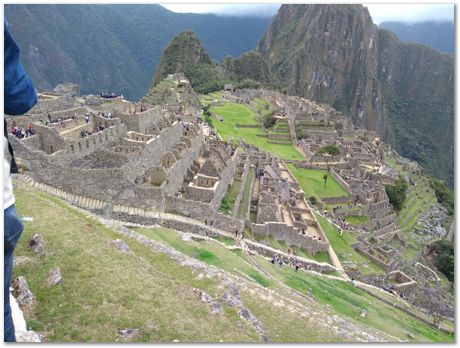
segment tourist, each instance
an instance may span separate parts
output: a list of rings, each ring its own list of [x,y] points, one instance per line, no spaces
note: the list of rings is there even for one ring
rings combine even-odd
[[[14,157],[12,148],[8,141],[6,120],[4,118],[4,169],[3,178],[4,228],[4,336],[4,342],[16,342],[14,326],[9,299],[13,265],[13,256],[14,250],[23,230],[23,224],[18,216],[14,205],[15,201],[10,173],[17,173],[18,169]],[[4,113],[10,115],[20,115],[25,113],[31,109],[37,102],[37,97],[35,89],[32,82],[26,73],[19,59],[19,48],[8,30],[6,19],[4,25]]]

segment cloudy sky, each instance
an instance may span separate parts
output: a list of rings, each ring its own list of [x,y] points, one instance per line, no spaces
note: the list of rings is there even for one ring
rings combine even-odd
[[[445,20],[454,21],[454,4],[364,4],[368,8],[374,22],[378,24],[384,21],[393,21],[416,22],[427,20]],[[252,15],[264,17],[270,17],[276,13],[280,4],[219,4],[193,4],[189,3],[179,4],[163,4],[163,6],[175,12],[210,13],[225,15],[235,15],[239,16],[248,15]]]

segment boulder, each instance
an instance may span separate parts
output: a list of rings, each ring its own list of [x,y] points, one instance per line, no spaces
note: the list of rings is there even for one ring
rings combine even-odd
[[[19,276],[13,280],[12,285],[13,289],[12,294],[16,299],[19,305],[22,310],[30,310],[34,308],[36,304],[36,298],[30,290],[27,282],[24,276]]]
[[[120,239],[117,239],[112,242],[116,248],[122,252],[127,253],[130,251],[129,247],[124,241]]]
[[[126,339],[131,339],[135,337],[139,334],[139,330],[137,329],[118,329],[118,335]]]
[[[14,257],[13,262],[13,267],[20,267],[24,265],[26,265],[32,263],[32,261],[29,257],[23,256],[16,256],[18,257]]]
[[[42,342],[42,336],[39,334],[33,331],[26,331],[24,332],[20,331],[15,333],[17,342],[30,343],[35,343]]]
[[[48,272],[47,277],[47,282],[48,286],[51,286],[60,284],[62,280],[62,278],[59,267],[55,267]]]
[[[29,245],[34,252],[37,253],[41,253],[43,250],[43,238],[41,234],[34,234],[29,241]]]

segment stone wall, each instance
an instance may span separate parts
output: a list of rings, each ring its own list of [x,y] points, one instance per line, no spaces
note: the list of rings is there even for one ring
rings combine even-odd
[[[110,202],[132,206],[148,208],[153,204],[157,205],[157,202],[162,200],[162,193],[161,189],[152,187],[143,188],[136,185],[127,179],[126,172],[123,168],[88,169],[84,168],[72,167],[53,159],[53,155],[46,155],[42,151],[29,149],[20,141],[16,139],[12,139],[13,146],[18,157],[22,159],[25,167],[33,171],[29,174],[36,180],[71,193],[92,198],[96,198],[106,202]]]
[[[164,191],[166,195],[173,195],[178,192],[182,185],[189,169],[194,161],[198,158],[204,142],[204,136],[202,131],[200,130],[196,137],[191,139],[191,146],[185,149],[182,153],[180,157],[173,165],[168,171],[169,173],[166,179],[161,186]]]
[[[163,117],[161,109],[157,108],[151,108],[143,112],[138,112],[133,115],[122,113],[119,116],[129,129],[141,133],[149,133]]]
[[[185,216],[190,216],[191,218],[203,221],[206,219],[210,219],[214,214],[214,212],[208,203],[200,202],[177,197],[171,197],[169,196],[165,198],[165,210],[177,214]]]
[[[233,177],[237,167],[239,160],[239,153],[238,148],[234,154],[230,161],[228,162],[223,174],[214,193],[214,197],[210,203],[213,210],[217,210],[220,207],[221,201],[225,194],[229,186],[233,180]]]
[[[126,134],[126,127],[122,124],[116,124],[97,133],[93,134],[88,137],[81,137],[77,139],[65,142],[65,151],[60,155],[70,160],[77,158],[82,157],[102,148],[107,148],[109,144],[117,142]],[[48,136],[45,142],[51,141],[54,137]]]
[[[286,223],[273,222],[269,222],[264,224],[250,224],[250,228],[255,235],[267,236],[271,236],[277,240],[286,242],[289,246],[296,246],[300,248],[306,249],[309,253],[314,254],[321,251],[328,251],[329,245],[326,241],[320,241],[309,236],[303,235],[301,234],[291,226],[284,224]]]
[[[300,263],[300,267],[306,270],[313,271],[320,273],[324,273],[331,272],[337,270],[333,266],[327,263],[321,262],[317,262],[312,260],[308,260],[301,257],[296,257],[297,261]],[[281,255],[287,257],[287,254],[275,249],[262,245],[263,244],[253,242],[249,240],[246,240],[246,245],[250,250],[254,251],[263,256],[270,258],[275,254]]]
[[[351,198],[350,196],[344,196],[342,197],[326,197],[321,199],[324,203],[329,204],[342,204],[350,202]]]
[[[335,168],[331,168],[330,172],[331,174],[338,183],[350,194],[353,194],[349,185],[334,169]]]
[[[233,211],[233,216],[235,217],[239,209],[239,207],[242,202],[241,201],[244,195],[245,187],[249,172],[250,166],[249,160],[244,161],[243,173],[241,176],[241,181],[240,190],[236,198]]]
[[[181,137],[182,135],[182,126],[177,121],[170,127],[164,128],[160,133],[160,135],[146,142],[146,144],[142,150],[138,154],[138,160],[133,161],[130,165],[127,175],[132,183],[138,177],[142,176],[147,169],[151,168],[160,163],[165,153],[171,150]]]

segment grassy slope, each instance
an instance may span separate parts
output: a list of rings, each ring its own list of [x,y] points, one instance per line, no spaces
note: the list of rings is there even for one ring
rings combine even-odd
[[[304,192],[306,197],[314,196],[318,198],[337,197],[348,196],[347,192],[330,174],[328,177],[326,187],[324,187],[324,183],[323,176],[328,172],[325,170],[321,170],[301,168],[297,168],[292,164],[287,164],[289,169],[299,183],[301,187]]]
[[[34,218],[34,222],[26,222],[26,228],[15,255],[29,256],[34,263],[15,269],[15,275],[25,275],[33,293],[37,296],[38,304],[36,310],[27,317],[29,326],[39,331],[48,331],[48,341],[79,342],[112,342],[118,339],[117,328],[140,328],[140,333],[134,341],[171,341],[176,338],[182,341],[258,341],[258,335],[247,325],[242,323],[237,313],[224,305],[225,315],[217,320],[211,316],[209,307],[197,299],[190,289],[197,287],[218,298],[219,289],[214,280],[205,277],[200,279],[189,268],[179,265],[164,255],[156,253],[129,239],[124,239],[132,251],[127,254],[121,253],[110,243],[120,235],[54,198],[32,190],[16,189],[17,206],[20,216],[30,216]],[[138,230],[151,238],[172,246],[186,254],[282,292],[276,284],[251,266],[239,251],[230,251],[213,242],[183,242],[179,234],[173,231],[159,228]],[[310,321],[296,316],[291,312],[262,301],[259,297],[243,291],[242,299],[264,324],[272,341],[340,341],[340,337],[316,329]],[[336,281],[323,278],[317,281],[313,292],[320,304],[329,304],[334,312],[355,315],[356,309],[366,305],[364,298],[355,299],[357,307],[350,307],[348,299],[338,301],[327,292],[340,291],[343,298],[353,297],[354,290],[337,286]],[[449,340],[449,337],[404,317],[399,311],[388,311],[389,318],[383,317],[384,323],[370,321],[370,325],[396,332],[408,329],[416,335],[416,340]],[[45,241],[45,251],[37,256],[27,248],[27,241],[33,233],[42,233]],[[45,284],[46,271],[59,265],[63,278],[62,284],[49,288]],[[314,276],[301,272],[297,273],[282,269],[292,275],[285,283],[302,291],[305,283],[293,277],[298,276],[312,284]],[[380,303],[367,306],[369,313],[380,310]],[[398,325],[390,324],[391,320],[398,320]],[[335,306],[327,301],[338,302]]]
[[[330,224],[326,219],[315,213],[317,219],[325,233],[328,240],[341,262],[346,261],[351,261],[355,263],[360,271],[365,274],[374,273],[382,273],[384,270],[365,256],[360,254],[349,245],[357,241],[353,236],[346,231],[340,236],[337,228]]]
[[[258,126],[258,122],[255,113],[247,107],[243,105],[234,103],[226,103],[221,106],[212,106],[210,109],[213,115],[218,115],[223,117],[222,121],[217,120],[214,116],[213,124],[225,141],[232,137],[234,140],[241,139],[248,143],[256,146],[263,150],[271,153],[285,159],[301,160],[303,157],[290,143],[285,145],[273,144],[268,144],[268,137],[259,137],[256,135],[269,135]],[[251,125],[255,128],[240,128],[236,127],[236,124],[247,125]]]
[[[230,308],[225,308],[226,316],[224,320],[217,321],[210,317],[209,308],[196,298],[191,291],[192,287],[197,287],[211,294],[215,292],[216,284],[211,279],[198,280],[189,268],[181,266],[162,254],[152,253],[149,249],[130,240],[125,240],[133,253],[122,254],[110,244],[114,239],[119,238],[118,234],[44,194],[16,190],[18,212],[22,216],[32,216],[34,221],[25,223],[26,227],[15,254],[31,257],[34,263],[15,269],[14,274],[25,276],[38,301],[37,309],[29,317],[29,326],[39,331],[51,332],[47,339],[51,341],[74,342],[113,342],[119,338],[117,328],[140,328],[140,335],[134,340],[140,342],[153,341],[192,340],[215,341],[221,339],[225,341],[245,340],[252,341],[258,339],[258,335],[250,328],[241,326],[238,314]],[[45,243],[45,252],[37,256],[28,249],[27,242],[33,233],[42,233]],[[45,284],[46,273],[54,266],[59,266],[63,277],[61,285],[50,288]],[[148,321],[154,323],[153,328],[149,328]]]
[[[342,315],[352,318],[365,324],[382,330],[398,338],[415,342],[425,342],[433,340],[439,340],[452,341],[451,337],[423,324],[416,319],[380,301],[347,283],[338,280],[328,279],[304,272],[296,272],[291,268],[275,266],[268,262],[264,259],[259,257],[258,263],[267,271],[293,288],[303,293],[309,293],[313,295],[316,301],[326,306],[329,306]],[[360,317],[361,309],[365,309],[368,312],[366,318]],[[414,334],[415,339],[409,340],[408,333]]]

